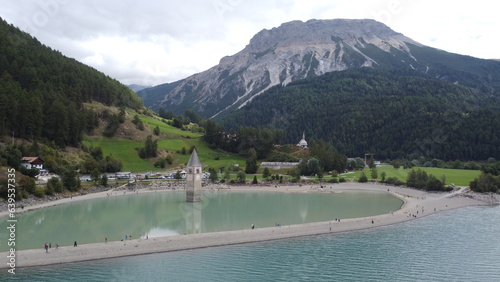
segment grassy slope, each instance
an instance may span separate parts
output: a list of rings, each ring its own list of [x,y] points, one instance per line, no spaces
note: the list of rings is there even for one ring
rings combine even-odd
[[[220,152],[210,149],[202,139],[202,134],[185,131],[171,126],[155,118],[140,116],[147,130],[143,132],[138,132],[142,134],[140,139],[145,140],[148,134],[157,126],[160,128],[160,137],[154,136],[153,139],[158,139],[158,149],[167,151],[174,154],[174,163],[164,169],[159,169],[154,167],[154,159],[147,160],[139,158],[137,148],[144,148],[144,141],[136,141],[125,138],[108,138],[97,136],[85,136],[83,142],[87,146],[97,146],[101,147],[105,156],[111,155],[124,163],[121,171],[139,172],[156,171],[175,170],[188,162],[189,154],[184,155],[179,153],[183,147],[188,151],[193,144],[196,148],[199,156],[202,163],[207,166],[217,168],[231,164],[238,164],[243,167],[245,160],[235,154]],[[128,118],[132,118],[136,113],[130,112]]]
[[[183,147],[187,150],[194,145],[196,148],[201,161],[205,166],[210,167],[217,168],[233,164],[239,164],[241,168],[245,166],[245,160],[237,154],[231,154],[210,149],[202,139],[202,134],[185,131],[171,126],[154,117],[141,116],[140,117],[147,129],[144,131],[135,131],[135,140],[124,138],[106,138],[98,136],[85,136],[83,142],[87,146],[98,146],[102,148],[104,155],[111,155],[124,163],[122,171],[139,172],[174,170],[186,164],[189,158],[189,154],[183,155],[179,153]],[[161,133],[159,137],[154,136],[154,139],[159,138],[158,145],[158,149],[167,151],[175,154],[174,159],[174,163],[164,169],[155,168],[153,164],[155,160],[147,160],[139,158],[137,148],[144,147],[144,141],[147,135],[151,133],[157,125],[160,129]],[[446,185],[453,184],[461,186],[468,186],[469,182],[480,175],[480,171],[463,170],[432,168],[421,168],[429,174],[432,174],[440,180],[442,175],[446,175]],[[409,170],[401,169],[395,169],[391,166],[381,166],[377,168],[378,174],[378,180],[380,180],[382,172],[386,172],[386,178],[391,177],[396,177],[402,181],[406,181]],[[361,172],[356,172],[351,174],[343,175],[344,178],[353,178],[358,179]],[[100,104],[87,104],[87,107],[92,107],[94,110],[105,107]],[[271,174],[286,174],[287,170],[275,171],[271,170]],[[371,178],[370,169],[364,169],[365,173],[370,180]],[[128,119],[132,119],[136,112],[129,111]],[[247,175],[248,180],[254,177],[252,175]],[[116,113],[118,109],[109,109]],[[139,134],[141,141],[136,141]],[[232,175],[233,180],[236,175]],[[258,171],[261,173],[262,169]]]
[[[446,175],[446,185],[454,184],[460,186],[469,186],[470,181],[479,176],[481,172],[478,170],[445,169],[438,168],[421,167],[420,169],[424,170],[429,174],[435,175],[440,180],[442,175]],[[377,166],[378,180],[381,180],[381,176],[382,172],[386,171],[386,178],[395,177],[402,181],[406,181],[408,173],[411,170],[402,168],[398,169],[395,169],[391,166]],[[361,173],[362,172],[356,172],[352,174],[343,175],[342,177],[349,178],[353,178],[358,179]],[[363,169],[368,179],[371,179],[371,172],[369,168]]]

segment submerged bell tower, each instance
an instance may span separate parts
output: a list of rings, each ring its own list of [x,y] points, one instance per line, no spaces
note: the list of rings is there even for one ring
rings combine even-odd
[[[187,165],[186,192],[186,202],[201,202],[202,175],[202,170],[203,166],[200,161],[196,151],[196,149],[194,149],[191,155]]]

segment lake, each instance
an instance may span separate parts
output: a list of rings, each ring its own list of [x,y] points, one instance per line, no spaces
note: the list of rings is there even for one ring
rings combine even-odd
[[[111,241],[118,241],[129,237],[138,238],[142,235],[152,237],[246,229],[253,224],[258,227],[270,227],[276,224],[287,225],[332,220],[336,218],[354,218],[382,214],[399,209],[404,201],[385,192],[356,190],[346,190],[339,193],[325,193],[311,192],[307,193],[265,192],[241,192],[205,191],[202,195],[202,202],[194,203],[185,203],[185,192],[157,192],[128,195],[114,194],[109,197],[93,200],[76,202],[33,211],[18,215],[16,246],[18,250],[38,248],[43,248],[44,243],[58,244],[62,246],[72,245],[75,240],[80,244],[102,242],[107,238]],[[0,251],[7,251],[7,233],[0,233]],[[0,221],[0,228],[5,231],[7,224],[6,217]]]
[[[400,224],[367,230],[258,243],[183,251],[70,264],[18,269],[16,276],[7,276],[5,269],[0,275],[0,280],[19,281],[218,281],[500,281],[500,206],[492,207],[470,207],[440,213]]]

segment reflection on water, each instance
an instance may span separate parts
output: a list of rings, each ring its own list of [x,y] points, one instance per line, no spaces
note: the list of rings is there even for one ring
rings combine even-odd
[[[17,249],[42,248],[44,243],[72,245],[75,240],[80,244],[102,242],[107,237],[109,241],[119,241],[130,235],[134,238],[164,236],[245,229],[254,224],[257,228],[274,226],[276,224],[286,225],[329,220],[336,218],[349,218],[376,215],[399,209],[402,204],[401,200],[383,192],[363,191],[347,191],[343,193],[333,193],[225,192],[206,192],[202,194],[202,202],[185,203],[185,192],[161,192],[138,194],[124,196],[118,195],[95,200],[78,202],[43,209],[18,215],[16,245]],[[0,251],[7,251],[5,232],[0,234]],[[6,219],[1,219],[0,227],[3,231],[6,227]]]
[[[171,230],[167,228],[153,227],[155,228],[153,228],[147,232],[146,233],[149,238],[159,237],[168,236],[180,235],[179,233],[174,230]],[[144,236],[143,237],[144,239]]]
[[[188,203],[185,203],[184,208],[184,217],[186,225],[186,232],[184,233],[190,234],[201,233],[202,213],[202,203],[200,202],[192,202]]]

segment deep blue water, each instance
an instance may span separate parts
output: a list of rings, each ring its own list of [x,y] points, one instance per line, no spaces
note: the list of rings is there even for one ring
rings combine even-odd
[[[445,212],[397,225],[361,231],[268,242],[167,253],[34,268],[18,269],[15,276],[8,276],[5,269],[0,275],[0,281],[500,281],[500,206],[493,207],[471,207]]]

